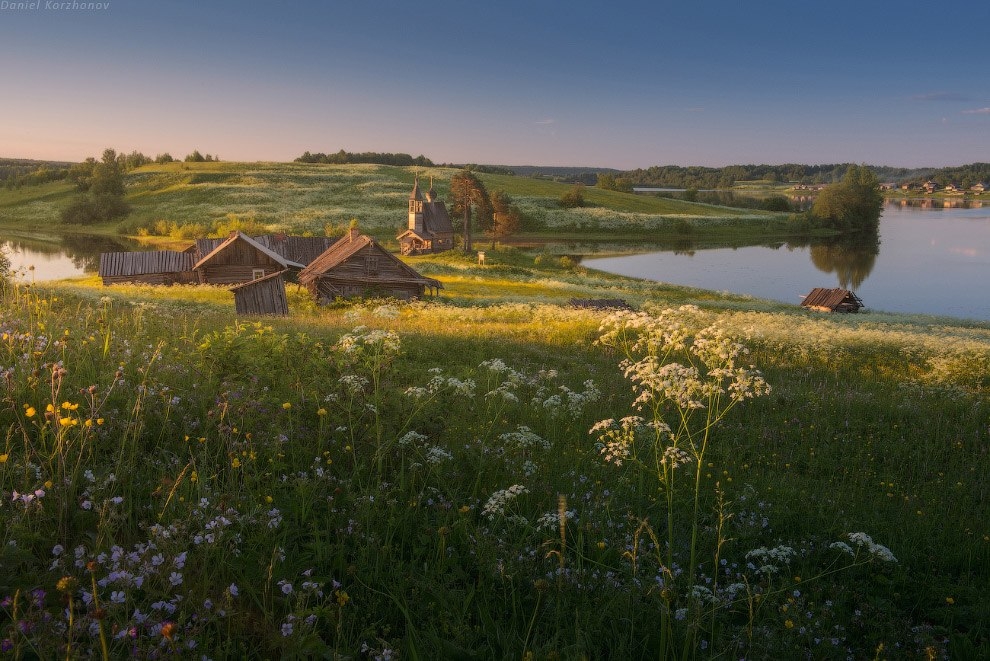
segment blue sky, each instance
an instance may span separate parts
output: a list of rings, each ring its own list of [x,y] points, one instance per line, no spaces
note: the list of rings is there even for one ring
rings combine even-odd
[[[386,151],[425,155],[437,162],[593,166],[626,169],[668,164],[717,166],[747,163],[863,163],[909,167],[957,165],[990,159],[990,56],[985,48],[990,10],[988,1],[937,3],[759,1],[634,2],[433,0],[429,1],[361,0],[314,2],[111,0],[107,9],[71,9],[41,0],[37,8],[0,0],[0,156],[73,160],[99,155],[106,146],[153,155],[166,151],[179,158],[195,149],[229,160],[290,160],[305,151]]]

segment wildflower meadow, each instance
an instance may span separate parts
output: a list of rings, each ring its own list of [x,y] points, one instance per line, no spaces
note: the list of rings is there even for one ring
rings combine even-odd
[[[0,328],[0,659],[109,658],[571,659],[620,658],[968,658],[989,654],[990,525],[985,515],[990,431],[987,401],[990,329],[877,318],[813,318],[802,312],[686,304],[643,289],[635,310],[597,312],[534,299],[481,303],[465,288],[435,302],[370,301],[304,309],[288,319],[236,319],[229,304],[163,298],[142,302],[134,291],[4,283]],[[567,274],[518,270],[497,275],[550,289]]]

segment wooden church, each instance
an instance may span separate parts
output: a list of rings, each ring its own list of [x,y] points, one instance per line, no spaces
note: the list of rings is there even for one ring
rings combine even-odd
[[[417,176],[409,199],[408,210],[408,228],[398,236],[401,255],[412,255],[442,252],[453,248],[453,227],[444,202],[437,198],[431,181],[430,189],[426,192],[425,197],[421,194]]]

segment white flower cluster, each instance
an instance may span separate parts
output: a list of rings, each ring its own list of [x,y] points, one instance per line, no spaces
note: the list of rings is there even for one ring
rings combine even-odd
[[[560,513],[556,511],[543,514],[538,520],[536,524],[537,529],[545,531],[558,531],[560,528]],[[564,516],[565,521],[573,521],[577,519],[577,512],[574,510],[565,510]]]
[[[769,549],[765,547],[761,547],[747,552],[746,558],[749,563],[750,568],[758,572],[768,575],[778,573],[781,566],[789,564],[792,559],[797,555],[796,551],[791,547],[781,545]]]
[[[550,442],[536,434],[528,427],[523,425],[519,425],[516,431],[503,433],[498,438],[504,445],[512,449],[525,451],[535,449],[549,450],[551,446]]]
[[[528,492],[528,490],[524,485],[516,484],[505,489],[497,491],[490,496],[483,509],[482,513],[490,519],[506,515],[506,508],[519,496]]]
[[[874,542],[870,536],[862,532],[855,532],[847,535],[850,542],[856,546],[856,550],[844,542],[835,542],[831,544],[829,548],[836,549],[855,557],[859,549],[865,549],[869,555],[884,562],[897,563],[897,559],[888,547]]]

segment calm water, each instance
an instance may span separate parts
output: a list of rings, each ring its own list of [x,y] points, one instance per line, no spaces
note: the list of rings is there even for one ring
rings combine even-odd
[[[583,260],[584,266],[618,274],[719,291],[725,291],[796,304],[814,287],[840,287],[855,290],[869,310],[908,313],[923,313],[989,321],[990,317],[990,208],[940,208],[887,204],[880,225],[880,245],[801,245],[785,244],[778,247],[748,247],[677,252],[669,251],[620,257]]]
[[[725,291],[799,304],[803,295],[815,287],[841,287],[854,290],[870,310],[933,314],[990,321],[990,204],[981,208],[937,208],[938,204],[911,201],[915,206],[887,205],[880,223],[880,245],[804,245],[788,243],[775,247],[753,247],[661,252],[610,258],[584,258],[583,265],[619,274],[719,291]],[[137,244],[108,237],[80,236],[42,236],[27,238],[0,237],[0,244],[23,280],[40,281],[80,276],[97,272],[100,252],[141,249]]]
[[[140,250],[139,244],[122,239],[102,236],[84,235],[48,235],[39,233],[30,237],[0,236],[0,247],[11,262],[11,268],[21,280],[37,282],[75,277],[98,272],[100,253],[105,252]]]

